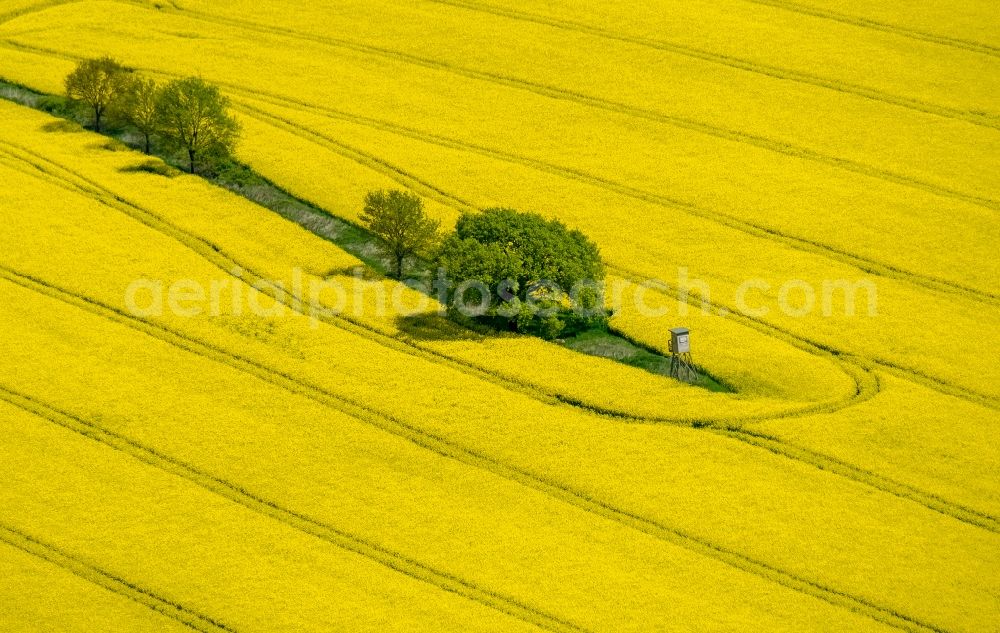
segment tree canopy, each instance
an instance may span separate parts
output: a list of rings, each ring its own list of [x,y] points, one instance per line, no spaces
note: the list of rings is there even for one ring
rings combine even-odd
[[[226,155],[233,151],[239,132],[239,124],[228,112],[229,101],[216,87],[195,76],[173,81],[163,87],[159,100],[159,116],[161,120],[163,138],[169,146],[187,152],[190,173],[195,173],[197,158],[205,156]]]
[[[162,109],[160,103],[161,90],[153,80],[137,77],[131,82],[115,109],[119,117],[134,127],[144,138],[144,153],[150,154],[152,136],[159,132],[162,126]]]
[[[401,279],[406,258],[426,252],[437,241],[440,222],[427,216],[421,199],[413,193],[396,190],[379,190],[370,192],[366,195],[364,209],[360,217],[363,224],[379,238],[386,253],[393,260],[395,277]]]
[[[86,103],[94,111],[94,130],[100,133],[102,118],[107,110],[128,91],[131,80],[130,71],[115,59],[107,56],[101,58],[82,60],[65,79],[65,86],[68,98]]]
[[[538,333],[548,337],[558,336],[568,324],[582,324],[604,319],[599,286],[605,276],[598,247],[580,231],[570,229],[559,220],[548,220],[537,214],[520,212],[506,208],[492,208],[479,213],[465,213],[458,219],[454,233],[444,240],[439,252],[438,263],[459,290],[466,281],[475,280],[490,290],[489,306],[482,316],[493,322],[506,321],[513,329]],[[451,302],[467,300],[452,294]]]

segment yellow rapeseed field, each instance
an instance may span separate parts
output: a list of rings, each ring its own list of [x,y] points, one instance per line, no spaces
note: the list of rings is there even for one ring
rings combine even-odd
[[[261,206],[192,175],[166,176],[135,169],[150,158],[44,113],[0,100],[0,458],[0,630],[398,631],[995,631],[1000,617],[1000,355],[1000,24],[989,3],[744,0],[639,3],[485,0],[278,2],[0,0],[0,79],[54,94],[77,60],[108,53],[157,81],[196,74],[221,86],[243,128],[237,157],[269,180],[332,215],[358,223],[365,192],[379,188],[411,189],[448,231],[460,214],[502,204],[559,219],[593,238],[605,259],[612,331],[666,355],[668,327],[691,327],[694,361],[729,391],[715,392],[533,337],[474,333],[440,317],[436,300],[365,271],[361,260]],[[166,298],[177,284],[209,291],[185,302]],[[853,302],[841,291],[821,295],[830,282],[861,288]],[[801,310],[804,288],[814,289],[814,310]],[[408,310],[379,309],[393,296]]]

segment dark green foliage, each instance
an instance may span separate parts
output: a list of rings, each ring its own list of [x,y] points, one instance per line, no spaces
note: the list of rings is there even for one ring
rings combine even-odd
[[[101,58],[84,60],[65,78],[66,93],[69,99],[80,101],[88,105],[93,111],[94,130],[100,133],[102,117],[126,92],[131,81],[130,71],[115,59],[107,56]]]
[[[379,190],[370,192],[366,195],[364,209],[360,218],[365,227],[378,237],[387,256],[391,258],[394,265],[394,274],[397,279],[403,278],[403,268],[406,258],[427,252],[437,241],[440,222],[429,217],[424,210],[422,200],[414,194],[408,192],[395,190]]]
[[[232,153],[239,134],[239,124],[228,112],[229,101],[217,88],[196,77],[190,78],[175,80],[163,87],[159,99],[159,117],[162,125],[161,132],[164,141],[169,148],[186,153],[189,173],[195,173],[198,159],[216,159],[228,157]]]
[[[571,230],[558,220],[547,220],[539,215],[496,207],[479,213],[464,213],[457,222],[455,232],[444,241],[438,254],[438,264],[454,284],[448,297],[451,315],[460,320],[473,320],[500,328],[535,334],[549,339],[601,325],[606,319],[599,286],[603,279],[603,266],[597,246],[578,230]],[[468,279],[480,282],[490,290],[490,301],[486,310],[479,314],[462,314],[461,305],[479,304],[478,284],[467,284]]]
[[[114,111],[122,120],[129,124],[144,137],[144,152],[149,155],[151,148],[151,141],[154,135],[160,131],[163,126],[162,111],[160,104],[161,90],[152,79],[135,78],[129,84],[122,96],[114,105]]]

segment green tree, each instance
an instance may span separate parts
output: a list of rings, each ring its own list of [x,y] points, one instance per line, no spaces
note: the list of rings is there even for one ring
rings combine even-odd
[[[437,262],[458,288],[466,280],[478,280],[492,290],[490,306],[485,318],[492,323],[505,322],[509,328],[524,332],[533,332],[549,338],[557,337],[570,321],[582,328],[606,319],[597,285],[605,276],[598,247],[580,231],[570,229],[557,220],[547,220],[539,215],[503,208],[494,208],[478,213],[465,213],[459,219],[454,233],[446,238],[439,249]],[[454,294],[449,299],[450,304],[456,298]]]
[[[239,124],[228,112],[229,100],[214,86],[196,77],[191,77],[172,81],[162,88],[159,103],[159,114],[162,124],[161,133],[165,142],[171,147],[187,154],[190,173],[195,173],[198,158],[208,156],[226,156],[232,153],[239,135]]]
[[[127,91],[131,80],[130,71],[115,59],[107,56],[101,58],[84,60],[78,63],[77,67],[64,79],[67,96],[71,100],[84,102],[93,110],[94,122],[94,130],[100,133],[102,118],[107,110]]]
[[[151,139],[162,127],[162,110],[160,104],[161,90],[154,80],[150,79],[134,78],[124,96],[119,100],[116,110],[122,119],[133,126],[144,138],[144,152],[149,155],[151,148]]]
[[[386,254],[393,260],[395,278],[402,279],[405,258],[427,252],[437,241],[440,222],[427,216],[421,199],[414,194],[397,190],[380,190],[369,192],[366,196],[363,211],[360,218],[364,225],[379,238]]]

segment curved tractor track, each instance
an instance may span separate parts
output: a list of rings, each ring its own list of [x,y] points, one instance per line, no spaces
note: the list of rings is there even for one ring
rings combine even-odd
[[[674,543],[701,554],[710,556],[737,568],[756,574],[788,587],[865,614],[875,619],[908,629],[941,630],[933,626],[857,597],[825,586],[820,583],[799,577],[682,531],[616,507],[559,483],[472,451],[379,412],[368,409],[363,404],[349,403],[350,407],[356,409],[351,414],[386,431],[399,435],[423,447],[528,486],[578,507],[624,524],[666,541]],[[309,396],[330,407],[332,397],[334,407],[345,411],[345,400],[309,385]],[[280,382],[291,379],[265,371],[267,376]],[[304,385],[291,380],[300,390]]]
[[[583,409],[590,413],[611,418],[658,423],[691,424],[687,418],[663,417],[639,417],[617,410],[582,401],[555,390],[548,389],[526,380],[482,367],[470,361],[455,358],[422,345],[411,337],[404,335],[389,335],[351,315],[319,315],[320,320],[393,350],[427,360],[444,364],[450,368],[533,398],[545,404],[562,404]],[[284,298],[265,279],[263,275],[226,254],[218,246],[176,227],[157,216],[154,224],[134,216],[135,212],[150,214],[146,210],[91,181],[82,184],[73,182],[74,176],[60,175],[15,153],[0,151],[32,166],[39,172],[27,172],[35,176],[42,174],[61,180],[75,193],[81,193],[130,216],[144,224],[174,239],[179,239],[171,232],[178,231],[183,235],[182,244],[230,276],[234,268],[248,272],[238,279],[262,282],[272,298],[282,301],[290,308],[301,314],[305,301],[284,289]],[[853,377],[859,385],[855,394],[835,403],[805,404],[776,415],[783,417],[807,415],[819,412],[830,412],[856,403],[873,395],[873,391],[863,386],[871,381],[860,382],[852,370],[841,365],[841,369]],[[25,148],[0,140],[0,145],[6,145],[45,162],[59,170],[72,174],[70,170]],[[774,415],[740,417],[739,422],[753,422],[774,419]],[[699,419],[699,423],[732,422],[735,418]],[[835,364],[840,364],[837,359],[827,354],[820,354]]]

